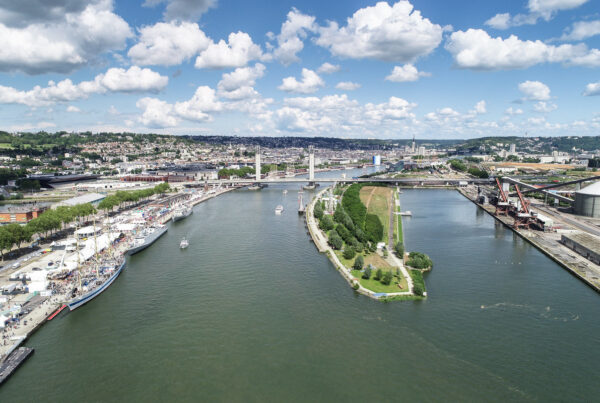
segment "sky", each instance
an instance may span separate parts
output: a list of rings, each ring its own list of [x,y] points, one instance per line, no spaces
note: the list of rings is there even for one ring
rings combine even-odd
[[[559,136],[600,135],[600,0],[506,0],[502,1],[438,0],[363,1],[213,0],[0,0],[0,131],[83,131],[148,132],[180,135],[301,136],[395,139],[461,139],[486,136]]]

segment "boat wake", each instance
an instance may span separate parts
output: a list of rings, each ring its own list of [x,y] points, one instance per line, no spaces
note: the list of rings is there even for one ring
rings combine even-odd
[[[516,304],[505,302],[489,305],[480,305],[481,310],[518,311],[533,315],[537,317],[549,320],[566,322],[579,320],[579,315],[568,312],[562,313],[553,311],[553,310],[550,306],[542,307],[537,307],[530,305]]]

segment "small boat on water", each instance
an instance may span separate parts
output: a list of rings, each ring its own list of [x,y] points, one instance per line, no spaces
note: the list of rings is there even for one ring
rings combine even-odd
[[[189,242],[185,237],[181,240],[180,244],[180,248],[183,249],[187,248],[189,246]]]
[[[275,214],[280,215],[281,215],[284,209],[282,205],[278,205],[275,209]]]
[[[282,193],[285,195],[288,193],[287,189],[284,189]]]

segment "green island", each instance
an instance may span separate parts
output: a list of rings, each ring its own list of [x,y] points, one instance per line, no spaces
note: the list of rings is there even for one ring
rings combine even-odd
[[[405,253],[400,208],[399,193],[392,187],[376,183],[357,183],[349,186],[340,185],[320,193],[307,211],[313,217],[308,217],[310,226],[311,218],[322,234],[323,241],[312,232],[314,243],[321,242],[320,250],[326,251],[329,257],[356,291],[381,301],[423,299],[427,295],[422,272],[430,270],[433,265],[431,259],[425,254],[418,252]]]

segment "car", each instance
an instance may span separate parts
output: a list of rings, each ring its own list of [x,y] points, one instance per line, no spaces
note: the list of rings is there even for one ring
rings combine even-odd
[[[18,262],[15,263],[11,266],[14,268],[18,268],[20,265],[20,263]]]
[[[34,267],[33,266],[32,271],[42,271],[42,269],[38,267]]]
[[[54,262],[50,261],[49,263],[48,261],[48,266],[53,266]]]

